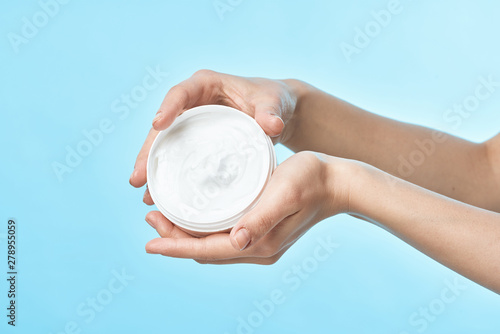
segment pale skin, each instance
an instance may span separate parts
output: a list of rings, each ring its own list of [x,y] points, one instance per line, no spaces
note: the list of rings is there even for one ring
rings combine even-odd
[[[222,104],[236,108],[255,118],[268,135],[297,153],[277,167],[257,206],[243,217],[229,233],[219,233],[200,238],[194,237],[176,227],[158,211],[147,213],[146,220],[161,235],[146,245],[146,252],[181,258],[190,258],[202,263],[220,264],[243,263],[271,264],[276,262],[291,245],[314,225],[328,217],[343,213],[369,221],[385,229],[444,265],[495,292],[500,293],[500,134],[483,143],[474,143],[449,135],[435,144],[433,151],[410,173],[403,175],[398,170],[399,156],[407,157],[417,148],[414,140],[425,141],[433,138],[433,130],[385,118],[361,109],[297,80],[276,80],[238,77],[206,70],[202,70],[172,88],[167,94],[153,122],[153,126],[138,156],[130,182],[136,188],[146,184],[146,162],[151,145],[158,132],[168,127],[179,114],[192,107],[207,104]],[[149,205],[154,204],[146,188],[143,201]]]

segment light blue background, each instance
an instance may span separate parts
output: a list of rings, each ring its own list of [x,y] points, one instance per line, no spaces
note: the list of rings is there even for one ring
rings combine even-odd
[[[302,79],[355,104],[382,115],[437,128],[479,142],[499,132],[500,91],[494,93],[456,128],[442,117],[447,109],[473,93],[479,77],[491,75],[500,81],[499,4],[494,1],[460,1],[400,0],[402,11],[348,63],[339,46],[343,41],[352,45],[356,27],[363,28],[371,19],[371,11],[386,8],[389,0],[358,1],[232,1],[234,7],[220,19],[212,1],[73,1],[59,7],[59,12],[15,53],[7,34],[20,34],[24,17],[31,19],[41,8],[39,2],[31,1],[4,3],[0,6],[1,142],[1,254],[5,254],[6,221],[10,217],[16,218],[19,226],[18,326],[14,329],[6,325],[6,281],[0,273],[1,333],[60,333],[69,321],[76,321],[82,333],[237,333],[238,317],[245,319],[257,310],[253,303],[268,298],[275,288],[284,292],[285,300],[252,331],[260,333],[500,333],[500,297],[466,279],[458,278],[468,287],[426,327],[409,322],[412,314],[438,300],[447,280],[453,281],[458,275],[430,259],[383,230],[344,215],[325,220],[310,231],[273,266],[238,265],[226,266],[204,266],[193,262],[145,254],[144,244],[157,235],[143,219],[149,208],[142,203],[142,192],[127,184],[136,157],[158,107],[167,89],[202,68],[248,76]],[[115,127],[83,161],[59,182],[50,165],[55,161],[64,162],[67,145],[74,148],[85,138],[81,131],[97,128],[102,119],[110,119]],[[319,239],[329,236],[341,246],[294,290],[282,277],[294,265],[299,265],[312,256]],[[112,103],[141,83],[149,67],[169,72],[169,76],[122,119],[113,110]],[[77,312],[78,305],[106,290],[114,269],[135,277],[89,322]],[[282,147],[276,147],[281,162],[291,153]]]

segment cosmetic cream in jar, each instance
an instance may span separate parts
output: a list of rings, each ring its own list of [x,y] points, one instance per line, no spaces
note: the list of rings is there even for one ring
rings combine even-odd
[[[230,230],[242,216],[256,205],[276,166],[276,157],[272,142],[253,118],[236,109],[218,105],[205,105],[188,110],[178,117],[170,127],[158,134],[150,150],[147,167],[147,181],[150,194],[157,207],[163,215],[183,230],[197,236],[201,236],[217,232]]]

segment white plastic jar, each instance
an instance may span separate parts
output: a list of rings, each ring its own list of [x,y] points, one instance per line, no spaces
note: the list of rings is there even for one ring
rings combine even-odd
[[[158,134],[150,150],[147,167],[147,179],[149,191],[154,202],[161,213],[180,228],[196,236],[201,236],[217,232],[230,230],[242,216],[256,205],[276,166],[276,158],[274,148],[271,140],[253,118],[236,109],[218,105],[205,105],[188,110],[178,117],[170,127]]]

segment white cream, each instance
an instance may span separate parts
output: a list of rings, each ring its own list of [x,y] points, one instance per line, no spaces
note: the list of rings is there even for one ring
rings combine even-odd
[[[240,111],[225,106],[209,105],[194,108],[179,116],[172,126],[158,135],[151,149],[148,160],[148,187],[154,201],[160,211],[174,223],[187,230],[206,233],[225,230],[233,226],[243,214],[250,210],[257,202],[276,165],[275,153],[271,141],[254,119]]]

